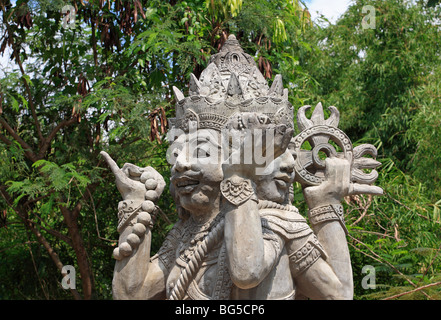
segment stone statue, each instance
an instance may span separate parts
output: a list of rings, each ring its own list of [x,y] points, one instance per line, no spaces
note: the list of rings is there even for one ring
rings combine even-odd
[[[151,257],[150,246],[157,201],[166,185],[160,174],[150,167],[142,168],[132,164],[125,164],[121,170],[107,153],[101,152],[116,177],[116,185],[122,196],[118,209],[119,243],[113,254],[116,261],[113,283],[113,295],[115,299],[194,299],[198,300],[217,299],[353,299],[352,271],[341,199],[352,194],[364,194],[382,195],[382,189],[371,184],[376,180],[378,162],[363,155],[376,156],[376,149],[371,145],[364,145],[354,148],[348,137],[338,128],[339,114],[335,107],[330,107],[331,116],[325,120],[322,105],[317,105],[309,120],[304,113],[310,106],[301,107],[297,114],[297,123],[301,132],[294,137],[294,113],[280,75],[276,76],[270,88],[256,66],[254,59],[243,51],[235,37],[231,35],[218,54],[212,56],[209,64],[198,79],[191,74],[188,98],[174,86],[176,101],[176,118],[171,120],[173,127],[168,136],[170,145],[168,157],[172,167],[170,186],[179,214],[179,219],[167,236],[158,253]],[[294,181],[300,182],[309,210],[306,220],[292,203],[291,191]],[[311,150],[304,150],[304,142],[309,142]],[[368,175],[362,169],[372,169]],[[319,154],[326,154],[325,160]]]

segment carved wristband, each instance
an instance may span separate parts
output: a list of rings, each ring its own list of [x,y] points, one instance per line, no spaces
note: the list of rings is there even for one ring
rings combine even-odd
[[[120,202],[118,206],[119,211],[118,212],[118,220],[119,218],[117,230],[120,234],[128,224],[136,217],[143,212],[153,215],[155,211],[156,206],[152,201],[148,200],[141,202],[143,203],[136,202],[132,200],[126,200]]]
[[[118,214],[119,220],[117,231],[120,233],[129,225],[133,225],[132,233],[128,235],[124,242],[121,243],[113,252],[113,256],[116,260],[120,260],[131,255],[134,249],[138,247],[148,228],[151,229],[153,226],[153,222],[155,209],[155,205],[152,201],[146,200],[136,207],[130,205],[134,203],[130,201],[122,201],[119,206],[120,210]],[[134,221],[136,217],[136,224]]]
[[[344,216],[344,210],[342,204],[336,205],[330,205],[319,207],[309,210],[308,214],[311,225],[314,226],[327,221],[339,221],[346,234],[348,234],[348,231],[345,225]]]
[[[290,264],[292,273],[294,277],[306,270],[311,266],[321,257],[325,260],[328,258],[327,254],[315,235],[313,233],[308,239],[302,246],[294,252],[289,255]]]

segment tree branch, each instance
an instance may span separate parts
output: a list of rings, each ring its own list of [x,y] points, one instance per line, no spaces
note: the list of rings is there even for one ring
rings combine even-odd
[[[95,14],[94,16],[93,11],[91,11],[91,18],[90,16],[91,24],[91,39],[92,43],[93,55],[94,63],[95,67],[98,67],[98,59],[96,42],[95,28],[96,30],[95,24],[97,21],[97,19],[95,19]]]
[[[99,230],[98,221],[97,215],[94,202],[93,197],[90,191],[88,189],[86,190],[89,195],[92,205],[93,213],[94,211],[95,224],[98,238],[102,240],[112,242],[110,243],[116,244],[117,242],[117,240],[113,240],[102,237]]]
[[[13,139],[17,141],[24,150],[25,154],[32,162],[36,162],[39,159],[32,150],[32,148],[19,136],[15,130],[10,127],[10,126],[3,117],[0,117],[0,123],[12,137]]]
[[[9,37],[10,42],[13,50],[13,54],[22,74],[22,80],[24,84],[28,97],[28,103],[31,110],[32,116],[34,120],[35,127],[39,138],[42,143],[44,139],[43,136],[36,112],[35,106],[33,102],[32,95],[29,85],[26,79],[26,75],[20,58],[18,49],[14,40],[13,33],[8,22],[6,18],[6,13],[5,8],[3,2],[1,2],[2,9],[4,18],[3,21],[6,27]]]
[[[22,74],[22,78],[28,97],[28,103],[31,110],[32,115],[37,133],[40,140],[40,150],[38,156],[33,153],[28,153],[28,158],[34,162],[44,157],[44,155],[49,147],[52,140],[60,129],[71,124],[75,123],[78,119],[77,117],[72,117],[71,119],[62,121],[54,128],[47,138],[44,138],[37,115],[34,103],[33,104],[32,94],[28,83],[26,79],[26,75],[20,58],[18,49],[14,40],[13,33],[8,22],[6,18],[4,18],[4,23],[6,27],[9,37],[13,51],[13,54]],[[17,134],[15,135],[12,133],[14,130],[8,126],[5,126],[6,121],[2,119],[5,123],[1,122],[5,128],[20,144],[24,149],[32,150],[27,143],[22,140]],[[4,17],[6,17],[6,13],[5,8],[3,2],[1,2],[1,6],[3,13]]]
[[[63,205],[59,205],[60,210],[62,213],[70,235],[72,240],[72,246],[75,252],[77,259],[78,266],[79,266],[84,297],[88,301],[92,296],[93,284],[93,276],[87,256],[82,237],[81,236],[79,226],[77,221],[72,211],[71,211]]]
[[[354,249],[377,261],[381,263],[387,264],[388,266],[394,270],[399,274],[414,287],[415,287],[416,289],[417,285],[411,281],[408,277],[401,272],[394,266],[389,262],[385,260],[382,258],[377,254],[367,245],[363,242],[349,235],[349,236],[352,240],[365,246],[375,257],[372,256],[364,252],[353,244],[348,242]],[[422,293],[428,298],[430,299],[430,297],[423,291]]]
[[[8,139],[2,135],[0,133],[0,140],[4,142],[5,144],[9,146],[10,145],[13,143]]]
[[[44,237],[33,225],[28,219],[26,224],[31,230],[37,238],[40,243],[47,251],[55,264],[60,271],[62,272],[64,266],[60,259],[58,255],[53,249],[49,243]],[[81,300],[81,296],[79,294],[76,289],[70,289],[73,295],[76,300]]]
[[[26,228],[32,231],[38,241],[46,250],[58,269],[62,272],[64,265],[61,261],[58,255],[51,246],[49,242],[45,238],[35,227],[33,222],[26,217],[27,216],[25,212],[22,212],[22,209],[18,207],[17,208],[13,206],[13,201],[9,194],[5,191],[5,186],[0,186],[0,193],[5,200],[8,205],[14,210],[23,222]],[[69,289],[76,300],[80,300],[82,299],[80,295],[76,289]]]
[[[384,300],[389,300],[393,299],[409,294],[414,293],[421,290],[431,287],[441,285],[441,281],[439,282],[432,283],[424,286],[419,287],[415,289],[391,296],[383,299]],[[429,298],[430,300],[430,297]]]
[[[78,121],[78,117],[74,116],[72,118],[65,120],[61,121],[49,134],[43,141],[43,142],[39,151],[38,158],[40,159],[44,158],[44,156],[50,146],[51,142],[59,131],[63,128],[71,125]]]
[[[32,245],[28,245],[28,249],[31,257],[34,268],[34,270],[40,284],[42,291],[45,296],[47,300],[49,300],[49,296],[44,287],[38,272],[35,260],[33,254],[31,246]],[[29,234],[27,231],[28,243],[31,243]]]
[[[55,237],[65,242],[70,246],[72,246],[72,240],[68,237],[57,231],[50,228],[46,228],[41,225],[43,224],[47,224],[42,220],[43,219],[34,212],[32,213],[39,219],[42,224],[39,223],[39,227]]]

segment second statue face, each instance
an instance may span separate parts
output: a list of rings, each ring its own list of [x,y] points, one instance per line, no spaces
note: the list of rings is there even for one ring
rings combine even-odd
[[[289,187],[293,184],[295,175],[294,168],[294,158],[288,149],[287,151],[273,161],[267,168],[267,174],[257,176],[256,186],[257,195],[260,200],[267,200],[283,204],[288,204],[289,200]]]

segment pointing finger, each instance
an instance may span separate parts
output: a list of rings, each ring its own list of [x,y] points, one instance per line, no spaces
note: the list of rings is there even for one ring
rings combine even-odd
[[[108,153],[104,151],[101,151],[100,154],[102,155],[109,166],[111,170],[117,179],[122,179],[126,178],[125,174],[122,171],[118,166],[116,162],[112,159]]]
[[[349,195],[365,194],[378,195],[383,195],[384,193],[383,189],[381,187],[368,185],[364,184],[352,183],[350,186],[349,191]]]
[[[110,156],[107,152],[103,151],[100,152],[100,153],[104,158],[107,163],[114,174],[116,174],[117,171],[120,171],[120,169],[116,163]]]

